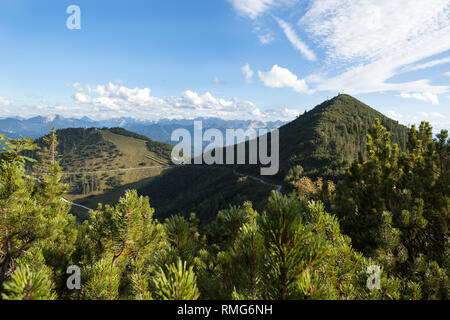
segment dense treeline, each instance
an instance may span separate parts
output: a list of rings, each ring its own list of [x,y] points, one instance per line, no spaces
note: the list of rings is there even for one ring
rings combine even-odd
[[[3,141],[0,156],[0,291],[4,299],[448,299],[449,248],[448,241],[449,189],[449,140],[445,130],[433,141],[430,126],[424,122],[417,131],[414,126],[409,132],[406,148],[401,152],[399,146],[392,143],[390,133],[377,121],[370,130],[367,139],[367,159],[360,158],[354,162],[341,182],[336,185],[321,179],[309,180],[299,164],[289,171],[286,180],[295,191],[287,197],[274,192],[263,210],[255,210],[251,202],[221,210],[210,224],[202,228],[195,213],[188,218],[175,214],[161,223],[154,219],[154,210],[150,205],[148,197],[139,196],[136,191],[127,191],[115,206],[99,206],[83,224],[77,224],[74,217],[68,214],[71,207],[61,199],[67,187],[60,182],[60,167],[52,151],[53,140],[47,140],[50,146],[41,156],[42,173],[37,177],[27,175],[24,169],[26,161],[33,160],[23,156],[23,151],[36,149],[31,140],[25,139]],[[66,269],[72,265],[81,267],[81,289],[68,290]]]

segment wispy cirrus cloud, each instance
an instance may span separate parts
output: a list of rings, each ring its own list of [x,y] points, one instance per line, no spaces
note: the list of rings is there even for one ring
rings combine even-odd
[[[393,82],[389,81],[405,67],[450,50],[450,0],[413,1],[401,0],[396,1],[382,0],[355,1],[351,0],[314,0],[309,10],[299,21],[299,25],[305,28],[318,45],[326,50],[329,61],[333,62],[344,62],[350,65],[347,70],[336,76],[327,79],[318,85],[318,90],[344,90],[352,94],[373,92],[392,91],[405,92],[404,97],[424,100],[424,98],[433,103],[439,103],[435,96],[450,91],[448,86],[433,85],[429,79],[421,79],[405,82]],[[416,65],[410,69],[427,68],[441,63],[445,63],[446,59]]]
[[[212,83],[219,86],[224,85],[228,84],[227,83],[226,81],[219,79],[217,76],[213,78]]]
[[[249,17],[254,20],[259,15],[273,7],[275,4],[275,0],[229,0],[232,4],[235,9],[241,14]]]
[[[235,9],[241,13],[250,10],[247,16],[258,20],[261,26],[265,18],[268,26],[273,17],[294,48],[310,61],[316,61],[319,50],[324,58],[320,71],[322,79],[314,82],[316,91],[346,92],[352,94],[383,92],[393,92],[405,98],[411,98],[438,104],[439,95],[450,92],[450,86],[434,84],[432,79],[415,78],[411,76],[407,81],[393,81],[395,76],[404,72],[422,70],[450,62],[450,57],[434,58],[450,50],[450,0],[366,0],[362,1],[348,0],[311,0],[302,2],[303,10],[289,10],[288,14],[283,14],[281,7],[300,3],[300,1],[281,1],[276,4],[271,1],[235,1],[241,3],[242,7],[235,5]],[[297,30],[301,30],[309,45],[299,37]],[[290,23],[293,19],[297,19],[297,26]]]
[[[302,53],[303,56],[307,59],[311,61],[316,61],[317,59],[316,55],[314,53],[299,37],[295,32],[291,26],[285,21],[279,18],[276,18],[276,20],[284,32],[287,38],[291,43],[295,49]]]
[[[432,118],[446,119],[446,118],[443,114],[436,112],[419,112],[419,115],[423,118],[427,119]]]
[[[438,65],[450,63],[450,57],[446,58],[433,60],[425,63],[415,65],[404,69],[405,72],[411,71],[415,71],[420,70],[427,69]]]
[[[423,112],[425,111],[402,114],[394,110],[388,110],[386,113],[387,116],[395,120],[396,120],[405,125],[410,126],[414,124],[418,126],[423,121],[427,121],[432,123],[434,133],[439,133],[442,129],[446,130],[450,127],[450,123],[445,115],[441,113],[437,112]]]
[[[270,33],[264,33],[266,34],[258,35],[258,39],[259,39],[261,44],[266,44],[270,43],[275,40],[274,36]]]

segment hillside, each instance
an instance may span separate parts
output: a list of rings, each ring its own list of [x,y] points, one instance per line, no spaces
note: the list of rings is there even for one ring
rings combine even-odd
[[[113,172],[93,175],[89,174],[68,175],[68,180],[71,186],[71,199],[94,209],[98,202],[110,204],[114,204],[127,188],[136,188],[140,194],[149,195],[151,204],[156,210],[156,217],[162,220],[171,215],[180,213],[187,217],[191,212],[195,212],[203,223],[210,221],[218,211],[232,205],[238,205],[247,200],[252,201],[256,208],[263,208],[270,193],[275,187],[256,181],[253,177],[259,177],[259,167],[246,165],[222,166],[190,165],[171,169],[162,174],[163,168]],[[280,170],[276,176],[263,176],[264,181],[282,185],[284,178],[300,165],[304,169],[302,175],[338,180],[360,152],[364,157],[367,131],[377,117],[391,131],[393,140],[404,149],[408,129],[354,98],[347,95],[340,95],[319,105],[280,128]],[[72,171],[82,167],[84,171],[98,171],[156,165],[169,163],[171,145],[155,142],[141,135],[119,128],[108,129],[69,129],[58,131],[62,157],[61,162],[64,171]],[[284,192],[290,189],[284,184]],[[149,155],[158,162],[148,159]]]
[[[179,214],[189,218],[190,213],[194,212],[203,224],[211,222],[215,215],[220,210],[225,209],[232,205],[241,205],[246,201],[251,201],[256,209],[263,210],[270,192],[276,188],[272,187],[245,176],[241,176],[229,168],[209,166],[199,166],[193,165],[191,166],[178,167],[152,179],[148,184],[142,186],[137,189],[138,193],[144,195],[148,195],[151,203],[155,210],[155,217],[162,221],[172,215]]]
[[[296,165],[301,165],[304,169],[306,175],[315,177],[319,176],[334,179],[343,173],[346,168],[355,160],[360,152],[365,156],[366,150],[366,138],[368,130],[378,117],[382,123],[391,133],[393,142],[398,144],[401,149],[405,149],[407,138],[407,128],[349,95],[342,94],[332,99],[324,102],[295,120],[280,128],[280,162],[282,173],[286,174],[288,170]]]
[[[319,105],[280,128],[280,172],[275,176],[263,176],[264,181],[280,185],[291,169],[301,166],[304,170],[301,174],[314,178],[320,177],[337,181],[360,152],[364,157],[366,150],[366,138],[369,127],[379,118],[392,134],[392,140],[404,150],[407,137],[407,128],[349,95],[340,95]],[[273,188],[249,178],[259,176],[259,169],[258,165],[211,166],[198,166],[190,165],[173,170],[151,181],[138,189],[139,193],[149,196],[152,204],[156,209],[157,217],[164,218],[172,214],[182,213],[186,216],[191,212],[200,213],[200,217],[210,221],[220,209],[228,208],[228,203],[235,204],[250,200],[257,206],[263,207]],[[232,172],[245,173],[249,177],[243,178],[247,184],[238,184],[240,177]]]
[[[321,177],[327,179],[337,181],[353,161],[357,159],[359,152],[364,157],[366,153],[367,131],[374,123],[378,117],[381,122],[392,134],[392,141],[398,144],[401,150],[405,149],[406,145],[408,128],[389,118],[360,101],[346,94],[341,94],[315,107],[279,129],[280,157],[280,170],[276,176],[266,176],[265,178],[277,183],[282,183],[285,177],[290,174],[301,166],[303,170],[301,174],[313,178]],[[234,167],[253,175],[259,175],[259,166],[240,165]],[[248,150],[248,142],[245,149]],[[270,146],[270,137],[268,141]]]
[[[71,128],[67,129],[56,130],[59,144],[57,149],[63,173],[63,181],[69,184],[69,193],[68,198],[72,200],[91,195],[104,193],[115,189],[123,185],[127,185],[141,180],[159,175],[170,162],[171,145],[153,141],[147,138],[120,128],[105,129],[91,128],[86,129],[80,128]],[[38,146],[43,146],[43,137],[36,140]]]

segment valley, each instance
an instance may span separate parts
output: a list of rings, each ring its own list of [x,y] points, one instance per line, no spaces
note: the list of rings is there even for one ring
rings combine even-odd
[[[212,220],[217,212],[231,205],[239,205],[246,201],[251,201],[259,209],[263,209],[272,190],[285,193],[292,192],[292,187],[287,180],[304,176],[314,179],[319,177],[337,182],[351,163],[360,155],[365,158],[366,133],[377,117],[393,132],[392,137],[394,142],[398,143],[401,149],[405,148],[408,129],[348,95],[340,95],[317,106],[291,122],[280,127],[280,170],[276,176],[260,176],[259,165],[197,165],[175,166],[171,165],[170,156],[172,145],[154,141],[146,137],[121,128],[105,129],[68,129],[58,130],[60,161],[63,173],[63,181],[68,183],[70,188],[67,199],[89,208],[96,209],[98,203],[114,205],[127,189],[136,189],[140,194],[149,196],[152,205],[156,210],[156,217],[162,220],[174,214],[181,214],[187,217],[194,211],[204,224]],[[80,207],[71,209],[78,215],[86,218],[86,210]]]

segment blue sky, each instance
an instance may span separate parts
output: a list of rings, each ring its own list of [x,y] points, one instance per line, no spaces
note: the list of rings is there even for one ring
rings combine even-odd
[[[0,108],[3,116],[61,115],[102,119],[123,116],[156,120],[162,118],[190,118],[200,116],[216,116],[228,119],[290,120],[300,113],[341,92],[351,94],[380,111],[406,124],[428,119],[437,128],[449,128],[450,119],[450,0],[364,0],[206,0],[124,1],[2,0],[0,4],[0,39],[3,45],[0,51]],[[81,9],[81,30],[68,30],[66,8],[75,4]]]

